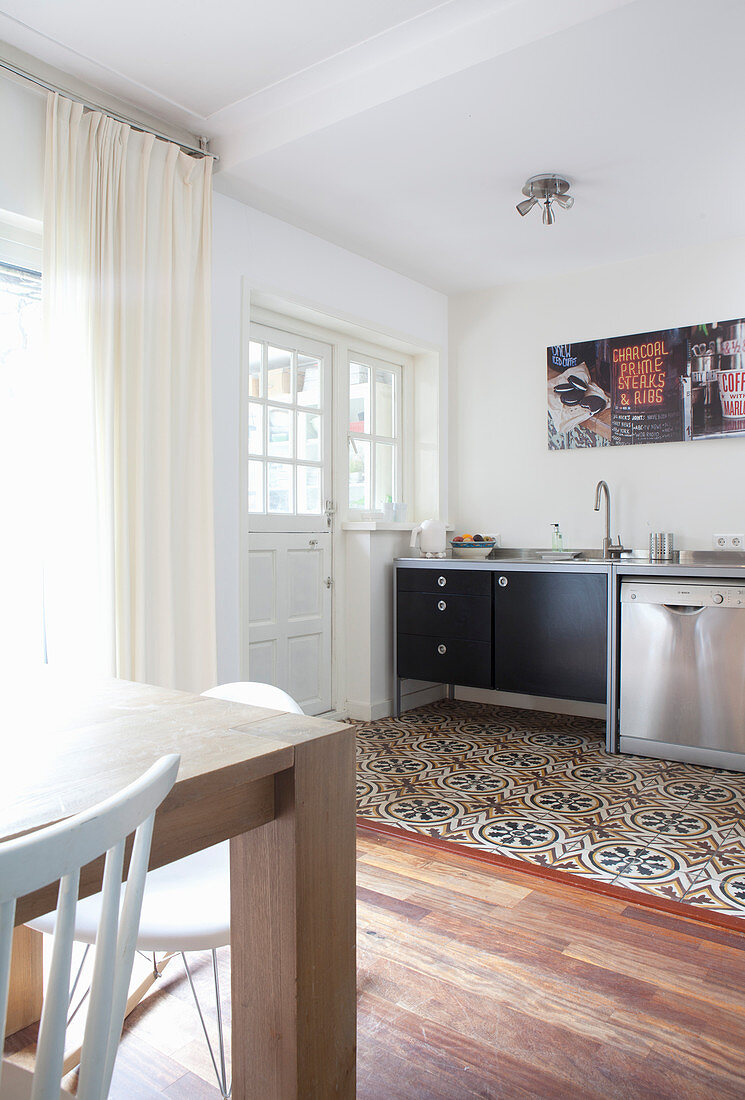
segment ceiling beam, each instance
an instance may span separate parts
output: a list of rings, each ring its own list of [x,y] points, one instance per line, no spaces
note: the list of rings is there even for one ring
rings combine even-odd
[[[208,132],[212,135],[211,148],[221,157],[221,171],[227,171],[271,151],[454,74],[640,0],[453,0],[439,7],[307,69],[213,114],[208,121]]]

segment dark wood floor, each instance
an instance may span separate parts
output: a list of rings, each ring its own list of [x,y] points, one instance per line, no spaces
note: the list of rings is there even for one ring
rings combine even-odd
[[[458,854],[425,849],[419,845],[360,832],[358,869],[359,1051],[358,1097],[362,1100],[449,1100],[533,1098],[739,1098],[745,1097],[745,936],[505,869],[479,864]],[[118,1100],[157,1097],[199,1100],[218,1097],[185,980],[177,968],[130,1019],[119,1057],[112,1096]],[[199,969],[200,986],[209,989],[207,960]]]
[[[516,872],[479,865],[456,854],[430,853],[410,844],[361,836],[359,859],[359,1096],[371,1100],[385,1097],[539,1097],[698,1098],[745,1097],[745,937]]]

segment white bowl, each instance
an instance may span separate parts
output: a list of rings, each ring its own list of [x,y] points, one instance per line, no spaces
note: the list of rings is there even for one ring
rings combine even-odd
[[[496,542],[484,543],[455,543],[451,541],[450,545],[453,552],[454,557],[482,560],[487,558],[492,549],[497,545]]]

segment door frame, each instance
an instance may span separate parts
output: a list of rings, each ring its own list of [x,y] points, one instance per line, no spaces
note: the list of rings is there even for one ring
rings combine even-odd
[[[326,383],[329,408],[326,430],[329,441],[329,456],[331,499],[337,502],[337,384],[339,349],[331,334],[288,316],[251,306],[251,286],[244,280],[242,290],[242,317],[240,359],[239,462],[239,576],[239,677],[245,679],[248,673],[249,631],[247,614],[249,595],[249,535],[266,532],[266,525],[253,527],[248,509],[248,412],[249,348],[252,324],[278,332],[287,332],[302,339],[331,347],[330,367]],[[336,715],[340,689],[338,649],[340,615],[338,607],[336,569],[340,544],[340,525],[333,516],[330,527],[326,526],[326,516],[321,515],[315,528],[310,524],[302,532],[312,534],[313,530],[330,530],[331,538],[330,560],[331,592],[331,708],[327,715]],[[283,529],[280,522],[275,529],[279,533]]]
[[[288,331],[332,346],[333,368],[331,403],[333,422],[332,460],[333,491],[336,513],[331,527],[332,609],[332,710],[329,715],[346,715],[346,652],[348,640],[348,614],[346,585],[337,581],[345,576],[347,567],[347,550],[344,527],[358,517],[349,516],[345,497],[348,424],[348,384],[347,357],[350,352],[381,358],[381,351],[386,362],[405,364],[402,389],[403,413],[403,436],[408,440],[403,465],[403,491],[411,509],[414,493],[414,380],[418,361],[430,373],[432,357],[439,361],[443,350],[433,345],[415,344],[404,335],[375,328],[342,313],[332,315],[324,306],[281,293],[275,288],[252,284],[248,276],[242,278],[240,374],[240,395],[239,510],[239,666],[242,675],[247,666],[248,633],[244,611],[248,598],[248,577],[247,560],[249,521],[247,506],[247,433],[248,349],[251,322]],[[440,441],[440,427],[437,419],[434,429]],[[437,366],[437,386],[441,380],[441,367]],[[439,494],[444,483],[440,470]]]

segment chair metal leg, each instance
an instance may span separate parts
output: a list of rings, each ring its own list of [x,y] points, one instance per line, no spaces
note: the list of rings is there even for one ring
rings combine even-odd
[[[158,962],[153,954],[153,970],[130,995],[125,1006],[125,1020],[134,1009],[141,1002],[145,995],[152,986],[161,976],[163,971],[170,961],[177,956],[175,952],[163,954]],[[62,1072],[63,1076],[79,1064],[82,1047],[78,1046],[65,1055]],[[88,994],[88,989],[68,1019],[68,1024],[70,1023],[84,1002]],[[149,959],[149,955],[139,952],[142,957]]]
[[[223,1086],[227,1087],[227,1078],[225,1058],[224,1033],[222,1017],[218,969],[217,964],[217,954],[214,947],[211,952],[216,998],[218,1029],[219,1045],[220,1053],[221,1071]]]
[[[90,950],[90,944],[86,944],[76,975],[69,993],[68,1010],[71,1008],[75,992]],[[77,1007],[67,1019],[68,1026],[81,1006],[88,994],[88,990],[86,990]]]
[[[216,950],[212,948],[211,953],[217,1012],[219,1058],[219,1067],[213,1048],[185,954],[180,952],[207,1044],[220,1091],[223,1100],[230,1100],[232,1089],[228,1083],[224,1031]],[[176,953],[164,954],[158,962],[153,953],[153,971],[130,996],[125,1011],[125,1018],[142,999],[145,993],[160,976],[165,967]],[[63,1063],[63,1075],[79,1064],[81,1049],[79,1047],[67,1054]],[[87,945],[70,992],[69,1003],[71,1005],[89,950]],[[86,999],[89,991],[86,991],[69,1017],[68,1023],[72,1020]],[[138,953],[148,958],[142,951]]]
[[[216,951],[212,949],[212,962],[216,996],[220,1069],[218,1067],[213,1048],[185,954],[181,952],[182,959],[207,1044],[220,1091],[223,1100],[229,1100],[232,1090],[227,1081],[227,1077],[224,1042],[224,1035],[217,965]]]

